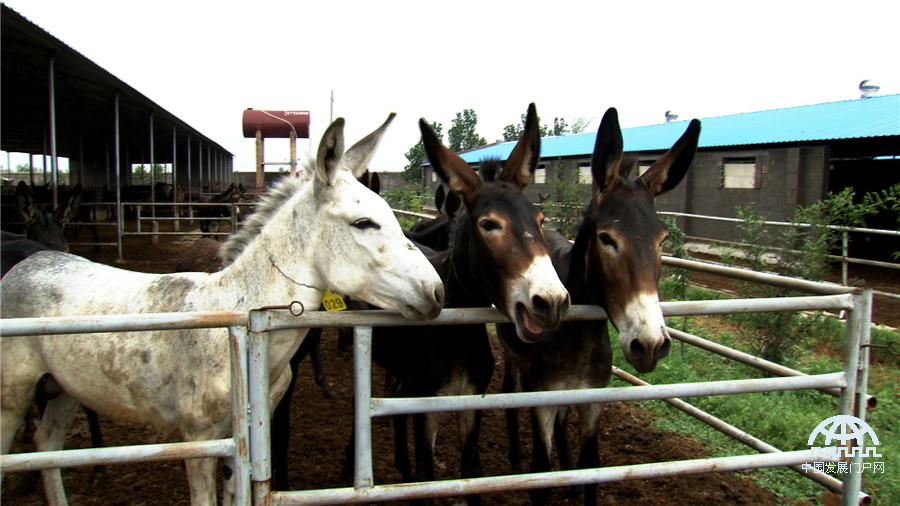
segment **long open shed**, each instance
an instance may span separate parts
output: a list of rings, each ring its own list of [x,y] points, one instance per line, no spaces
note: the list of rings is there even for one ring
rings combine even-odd
[[[172,164],[174,182],[195,192],[218,183],[229,184],[231,176],[233,155],[229,151],[91,60],[5,5],[0,13],[2,39],[0,61],[2,65],[2,125],[0,149],[49,157],[48,167],[56,168],[58,157],[69,158],[71,183],[82,182],[85,186],[109,189],[130,185],[131,164]]]

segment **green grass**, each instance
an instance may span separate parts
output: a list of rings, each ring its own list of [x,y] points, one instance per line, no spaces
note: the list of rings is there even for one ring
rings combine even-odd
[[[795,391],[708,397],[688,399],[690,403],[784,451],[808,449],[807,440],[813,429],[823,420],[838,413],[837,398],[817,391]],[[900,429],[900,398],[896,389],[900,381],[900,359],[883,351],[872,354],[868,391],[878,399],[878,407],[868,413],[867,420],[880,440],[879,451],[883,457],[867,460],[884,463],[884,474],[866,471],[863,477],[863,491],[871,495],[877,504],[900,504]],[[671,355],[659,363],[654,373],[641,375],[642,379],[654,384],[676,383],[762,377],[763,372],[676,341]],[[811,335],[796,335],[791,343],[790,362],[784,365],[812,374],[842,371],[841,354],[844,331],[842,322],[832,318],[823,318]],[[640,404],[658,414],[655,424],[658,428],[687,434],[702,442],[713,456],[751,454],[755,451],[660,401],[648,401]],[[826,489],[787,468],[749,471],[760,485],[774,492],[786,503],[811,500],[818,501]],[[753,349],[754,338],[739,330],[732,317],[692,317],[672,319],[668,323],[677,328],[689,327],[688,331],[719,343],[749,352]],[[900,339],[900,333],[875,328],[872,341],[878,344]],[[686,297],[695,300],[721,298],[709,292],[690,288]],[[614,364],[630,372],[634,371],[615,346]],[[660,288],[664,296],[677,288],[664,284]]]

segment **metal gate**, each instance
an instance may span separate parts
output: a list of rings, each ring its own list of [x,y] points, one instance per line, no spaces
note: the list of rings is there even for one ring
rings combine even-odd
[[[237,504],[313,504],[360,503],[554,487],[689,474],[784,466],[798,467],[809,462],[836,462],[836,458],[804,451],[783,452],[675,398],[816,388],[840,397],[839,413],[865,419],[868,349],[871,321],[872,292],[677,259],[666,259],[664,263],[790,288],[816,294],[812,296],[662,303],[666,316],[786,311],[839,310],[847,312],[843,371],[809,376],[677,331],[671,332],[674,338],[773,372],[784,377],[650,386],[617,369],[615,375],[643,386],[564,391],[425,398],[371,398],[371,330],[377,326],[422,325],[382,311],[308,312],[295,317],[289,307],[251,311],[249,315],[233,313],[175,313],[155,315],[122,315],[70,318],[0,319],[3,337],[172,328],[228,327],[232,349],[234,437],[213,441],[8,455],[0,456],[0,470],[7,472],[53,467],[207,457],[232,458],[236,475],[235,492]],[[373,482],[371,447],[371,417],[407,413],[506,408],[650,399],[663,399],[759,450],[760,454],[626,466],[431,482],[378,485]],[[270,331],[288,328],[354,326],[356,464],[354,487],[321,490],[270,492],[271,471],[268,397],[267,336]],[[861,492],[861,473],[846,473],[842,483],[828,475],[810,477],[840,494],[844,505],[866,503],[870,498]],[[446,309],[430,324],[495,323],[507,321],[495,309]],[[606,318],[605,312],[595,306],[573,306],[566,319],[575,320]],[[860,451],[853,462],[863,462]]]

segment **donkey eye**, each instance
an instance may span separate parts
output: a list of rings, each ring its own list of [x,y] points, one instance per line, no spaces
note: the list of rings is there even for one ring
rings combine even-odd
[[[609,233],[603,232],[598,233],[598,238],[603,246],[610,247],[617,251],[618,250],[617,245],[615,241]]]
[[[378,230],[380,229],[380,225],[368,218],[361,218],[353,223],[352,226],[358,229],[362,230],[373,229]]]
[[[489,219],[484,219],[479,222],[479,226],[486,232],[490,232],[502,229],[501,225],[497,222],[493,220]]]

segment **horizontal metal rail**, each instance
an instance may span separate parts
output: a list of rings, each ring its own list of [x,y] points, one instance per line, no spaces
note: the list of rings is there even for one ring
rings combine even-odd
[[[0,468],[4,472],[17,472],[38,470],[46,468],[63,468],[90,465],[104,465],[122,463],[127,459],[127,463],[140,463],[213,457],[233,457],[236,452],[235,442],[231,439],[221,439],[196,442],[138,445],[115,447],[51,451],[4,455],[0,456]]]
[[[854,288],[833,283],[812,281],[787,277],[771,273],[767,273],[707,262],[702,262],[669,256],[663,256],[662,263],[670,267],[687,269],[752,282],[814,294],[834,294],[849,293],[855,290]]]
[[[781,450],[752,435],[678,398],[659,399],[670,405],[755,450],[766,453],[781,453]],[[790,468],[808,478],[838,494],[842,493],[842,482],[828,474],[822,473],[809,472],[800,465],[792,465]],[[635,386],[650,386],[650,384],[614,366],[612,371],[615,376]],[[861,493],[856,504],[867,504],[871,499],[867,494]]]
[[[655,478],[664,476],[700,474],[714,472],[730,472],[742,470],[797,465],[810,462],[830,462],[834,461],[817,455],[813,457],[810,450],[778,453],[737,456],[590,469],[514,475],[391,485],[380,485],[362,489],[346,488],[309,491],[273,492],[268,496],[272,505],[304,504],[315,505],[383,502],[397,500],[411,500],[467,494],[481,494],[513,489],[522,490],[545,488],[578,486],[593,483],[606,483]]]
[[[684,342],[705,350],[767,372],[781,376],[803,376],[807,374],[761,358],[708,340],[667,326],[670,336]],[[874,409],[878,402],[874,396],[868,395],[866,401],[867,409]],[[818,389],[838,398],[841,394],[841,390],[837,388]]]
[[[394,213],[402,216],[414,217],[420,219],[432,219],[436,217],[436,215],[432,214],[414,212],[395,209],[391,209]]]
[[[703,215],[687,213],[664,211],[659,211],[658,214],[664,216],[682,217],[696,219],[733,223],[744,223],[746,220],[739,218]],[[832,230],[883,235],[900,237],[900,231],[859,227],[854,227],[831,225],[827,225],[824,227]],[[803,228],[811,228],[813,225],[809,223],[797,223],[773,221],[764,220],[759,223],[766,225],[775,226]]]
[[[372,416],[389,416],[401,414],[415,414],[429,412],[442,412],[466,410],[501,409],[516,409],[537,406],[548,406],[625,401],[636,401],[677,397],[690,397],[826,388],[842,388],[848,386],[844,372],[825,374],[787,377],[657,385],[642,387],[623,387],[531,392],[508,394],[471,395],[436,397],[406,398],[372,398],[371,403]]]
[[[234,312],[175,312],[169,313],[99,315],[66,317],[0,318],[0,337],[31,336],[53,334],[72,334],[117,332],[151,330],[166,330],[240,326],[247,326],[248,317],[246,313]]]
[[[392,326],[449,325],[462,324],[505,323],[509,320],[494,308],[451,308],[443,310],[436,319],[425,322],[406,319],[394,312],[373,310],[331,312],[321,311],[306,311],[300,316],[294,316],[288,311],[269,311],[256,320],[250,322],[250,331],[275,330],[300,327],[335,327],[368,326],[375,327]],[[661,303],[664,314],[669,316],[810,310],[821,309],[851,309],[852,295],[826,295],[821,296],[710,300],[706,301],[670,302]],[[606,312],[597,306],[587,305],[571,306],[565,321],[580,321],[607,318]]]

